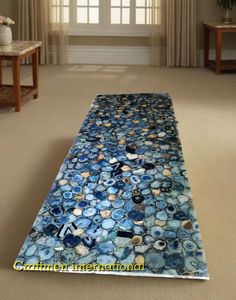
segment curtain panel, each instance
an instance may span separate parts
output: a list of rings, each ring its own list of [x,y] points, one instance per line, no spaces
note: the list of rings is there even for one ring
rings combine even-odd
[[[197,0],[152,0],[151,23],[151,49],[152,65],[164,65],[170,67],[195,67],[197,63],[196,34],[196,28]]]
[[[38,40],[42,41],[42,44],[40,56],[41,60],[41,64],[66,64],[68,59],[67,57],[68,37],[68,25],[65,23],[63,23],[63,11],[62,0],[19,0],[19,19],[18,38],[22,40]],[[53,12],[53,4],[57,4],[56,8]]]

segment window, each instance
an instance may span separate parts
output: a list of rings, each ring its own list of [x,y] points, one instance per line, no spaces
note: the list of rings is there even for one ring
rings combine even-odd
[[[136,13],[135,11],[136,23],[138,25],[146,25],[151,24],[151,14],[152,4],[150,0],[136,0]]]
[[[77,23],[80,24],[99,24],[99,0],[77,0]]]
[[[155,5],[156,10],[155,15],[160,16],[160,4],[161,0],[53,0],[53,20],[57,22],[62,19],[65,23],[69,23],[71,35],[109,35],[144,36],[149,35],[149,25],[151,24],[152,12],[152,6]],[[61,7],[62,5],[62,16],[60,16]]]
[[[110,15],[110,23],[113,24],[130,24],[130,0],[111,0]]]
[[[52,0],[52,17],[53,21],[57,23],[58,22],[61,20],[65,23],[69,23],[70,21],[70,1],[68,0],[59,1],[61,0]],[[64,9],[61,9],[61,5],[62,7]]]

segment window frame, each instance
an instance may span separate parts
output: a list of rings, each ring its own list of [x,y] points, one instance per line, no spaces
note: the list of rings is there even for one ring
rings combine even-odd
[[[150,26],[152,26],[148,24],[142,25],[144,24],[135,24],[136,18],[136,0],[130,0],[130,24],[110,24],[111,14],[111,9],[110,0],[101,0],[99,10],[99,17],[101,21],[99,24],[77,24],[77,0],[70,0],[71,5],[70,6],[70,11],[69,34],[71,36],[119,36],[142,37],[146,37],[150,36]]]
[[[69,34],[73,36],[73,35],[77,36],[78,35],[91,35],[90,32],[98,33],[99,32],[104,28],[103,22],[104,18],[102,5],[99,6],[99,18],[103,21],[97,24],[89,24],[77,23],[77,0],[69,0],[71,1],[70,12],[69,32]]]
[[[52,20],[51,22],[56,24],[60,22],[62,17],[63,20],[62,21],[66,24],[70,24],[70,20],[71,2],[68,0],[68,4],[63,4],[61,5],[59,1],[58,3],[59,0],[52,0],[51,3],[52,11],[52,15],[50,16],[54,22]],[[69,20],[68,22],[64,22],[64,17],[65,19],[64,11],[61,15],[60,12],[61,6],[68,9],[69,14],[68,16]]]

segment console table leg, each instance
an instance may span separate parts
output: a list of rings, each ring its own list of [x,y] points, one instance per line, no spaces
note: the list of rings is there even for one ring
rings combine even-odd
[[[221,64],[222,48],[222,42],[223,36],[222,31],[218,30],[216,32],[216,74],[221,74]]]
[[[209,63],[209,44],[210,32],[208,28],[204,26],[204,63],[205,67],[208,67]]]
[[[14,57],[12,60],[13,66],[13,80],[14,88],[13,86],[14,91],[15,101],[15,111],[18,112],[20,111],[21,107],[21,94],[20,77],[20,61],[18,57]]]
[[[2,60],[0,56],[0,87],[2,84]]]
[[[38,88],[39,74],[38,76],[39,70],[39,51],[37,47],[35,50],[35,53],[32,54],[32,64],[33,80],[33,87],[36,91],[35,96],[34,94],[34,99],[38,98]]]

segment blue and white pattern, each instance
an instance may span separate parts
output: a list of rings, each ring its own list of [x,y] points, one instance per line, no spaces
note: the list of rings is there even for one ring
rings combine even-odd
[[[187,177],[171,99],[167,94],[121,94],[119,95],[100,95],[96,97],[75,141],[61,167],[59,172],[23,246],[17,259],[28,264],[41,262],[50,264],[97,263],[103,264],[110,263],[133,264],[143,262],[146,270],[123,273],[130,275],[208,279],[206,261],[195,211],[192,202],[192,197]],[[111,275],[120,272],[110,271]]]

